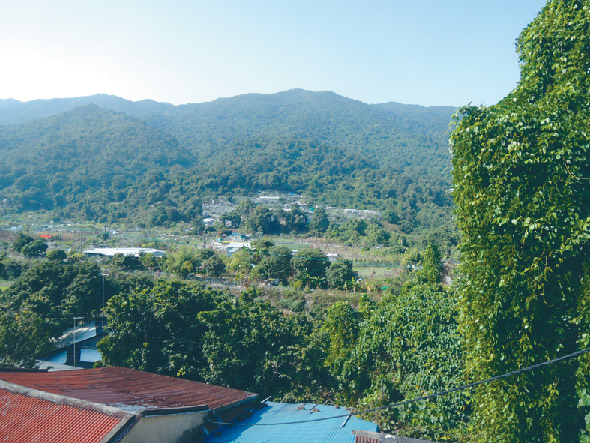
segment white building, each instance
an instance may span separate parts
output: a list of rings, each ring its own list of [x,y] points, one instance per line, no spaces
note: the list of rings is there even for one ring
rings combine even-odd
[[[95,248],[83,251],[84,254],[88,255],[101,256],[105,256],[112,257],[119,254],[126,256],[134,256],[138,257],[142,254],[151,254],[157,257],[162,257],[166,255],[167,252],[151,248],[124,247],[122,248]]]

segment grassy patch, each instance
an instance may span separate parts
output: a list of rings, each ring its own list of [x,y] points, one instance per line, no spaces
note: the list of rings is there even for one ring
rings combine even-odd
[[[360,277],[369,278],[394,278],[400,274],[400,269],[393,267],[359,267],[355,266],[353,269]]]
[[[4,281],[0,281],[0,291],[4,291],[10,287],[12,283]]]

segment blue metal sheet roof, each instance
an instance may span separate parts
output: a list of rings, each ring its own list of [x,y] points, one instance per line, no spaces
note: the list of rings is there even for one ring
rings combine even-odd
[[[344,427],[342,425],[346,419],[340,416],[348,414],[346,409],[332,406],[319,405],[315,406],[318,412],[312,412],[313,404],[304,404],[304,409],[299,409],[302,404],[295,404],[267,402],[268,406],[255,411],[252,416],[233,426],[223,426],[205,439],[205,443],[227,443],[231,442],[248,443],[262,443],[267,442],[296,443],[316,441],[326,443],[338,443],[349,442],[354,443],[355,438],[351,431],[356,430],[378,431],[377,425],[371,422],[359,419],[355,416],[351,416]],[[293,424],[279,424],[271,426],[260,426],[260,424],[283,423],[303,420],[303,423]],[[214,436],[219,430],[222,435]],[[312,421],[320,418],[325,419],[321,421]]]

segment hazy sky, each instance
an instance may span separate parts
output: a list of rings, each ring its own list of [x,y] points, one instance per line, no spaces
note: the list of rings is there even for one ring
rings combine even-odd
[[[97,93],[114,94],[131,100],[152,99],[176,104],[201,102],[244,93],[272,93],[293,88],[330,91],[369,103],[392,101],[425,105],[494,104],[515,87],[519,77],[518,62],[514,43],[520,32],[537,14],[546,2],[541,0],[161,0],[3,0],[0,5],[0,98],[13,98],[24,101],[40,98],[85,96]]]

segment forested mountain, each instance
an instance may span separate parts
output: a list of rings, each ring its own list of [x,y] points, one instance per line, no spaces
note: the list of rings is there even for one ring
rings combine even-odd
[[[29,121],[20,124],[0,126],[0,150],[4,158],[0,183],[0,196],[9,198],[17,210],[67,208],[80,216],[106,221],[129,217],[137,218],[136,209],[144,212],[158,206],[159,215],[147,223],[169,219],[161,211],[179,210],[181,215],[172,219],[186,219],[195,211],[196,199],[206,196],[253,192],[261,190],[303,192],[318,202],[342,206],[386,209],[394,221],[405,217],[410,230],[419,225],[436,225],[449,213],[450,159],[447,142],[447,131],[453,107],[428,108],[394,103],[371,105],[343,97],[331,92],[312,92],[296,89],[271,95],[252,94],[220,99],[207,103],[176,106],[149,101],[131,102],[112,96],[100,95],[74,99],[42,100],[24,103],[8,100],[0,101],[0,122]],[[37,120],[33,119],[63,110],[67,112]],[[186,208],[189,193],[192,199]]]
[[[93,218],[103,202],[115,203],[124,201],[130,188],[145,176],[148,172],[152,174],[186,167],[191,164],[190,153],[179,145],[174,138],[150,127],[145,123],[125,115],[91,105],[87,105],[59,115],[19,125],[4,126],[0,130],[0,150],[3,160],[0,166],[0,188],[17,210],[29,210],[66,208],[85,218]]]
[[[446,118],[442,121],[438,118],[440,108],[434,109],[395,104],[371,105],[343,97],[331,92],[313,92],[295,89],[270,95],[252,94],[220,99],[207,103],[185,105],[165,112],[153,119],[153,123],[173,133],[183,142],[198,150],[230,141],[275,137],[306,139],[352,149],[374,152],[411,143],[419,143],[425,148],[441,140],[441,136],[446,133],[453,108],[442,108],[446,113]],[[419,108],[425,112],[417,113],[415,108]],[[394,156],[386,155],[387,161]]]

